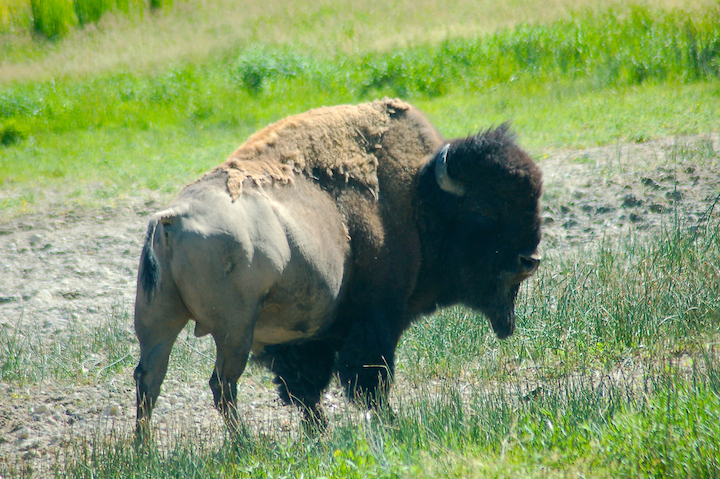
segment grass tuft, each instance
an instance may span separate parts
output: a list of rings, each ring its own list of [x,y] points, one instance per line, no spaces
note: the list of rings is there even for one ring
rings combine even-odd
[[[235,75],[242,86],[255,95],[261,91],[264,83],[269,80],[291,79],[301,74],[307,74],[310,59],[290,50],[276,51],[259,45],[246,48],[237,60]]]
[[[10,146],[19,143],[30,135],[27,127],[26,127],[16,119],[9,119],[3,122],[0,122],[0,144],[4,146]]]
[[[79,24],[83,26],[92,23],[96,23],[100,20],[104,13],[112,9],[115,5],[115,0],[73,0],[75,11]]]
[[[76,24],[77,20],[75,16],[72,0],[30,0],[33,22],[33,26],[36,33],[43,35],[50,39],[56,39],[64,35]]]

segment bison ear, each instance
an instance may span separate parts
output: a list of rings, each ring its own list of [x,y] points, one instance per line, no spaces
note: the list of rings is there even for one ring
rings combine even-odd
[[[444,191],[455,196],[464,196],[466,191],[464,185],[452,179],[447,170],[447,157],[450,145],[451,144],[446,144],[441,151],[436,159],[435,168],[435,174],[436,180],[440,188]]]

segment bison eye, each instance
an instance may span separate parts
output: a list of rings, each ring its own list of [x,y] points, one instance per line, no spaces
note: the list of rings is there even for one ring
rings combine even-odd
[[[488,208],[483,208],[475,211],[475,214],[480,217],[485,219],[486,220],[493,221],[498,220],[499,216],[498,212],[492,209]]]

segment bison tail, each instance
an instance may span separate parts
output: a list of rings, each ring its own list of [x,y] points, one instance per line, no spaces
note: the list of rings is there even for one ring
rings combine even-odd
[[[156,228],[161,218],[157,218],[153,218],[150,222],[141,256],[138,281],[138,287],[141,287],[146,296],[149,304],[151,302],[155,294],[159,288],[160,278],[160,263],[154,249],[154,239]]]

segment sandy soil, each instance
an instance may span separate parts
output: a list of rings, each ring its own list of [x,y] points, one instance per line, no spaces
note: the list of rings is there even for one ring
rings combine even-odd
[[[116,319],[129,338],[127,348],[134,367],[137,355],[130,311],[134,302],[137,264],[148,216],[161,208],[168,199],[144,192],[112,207],[70,211],[62,206],[0,222],[0,331],[9,336],[31,332],[37,339],[62,343],[72,331],[92,330]],[[679,218],[695,227],[704,227],[708,210],[717,216],[720,205],[714,205],[720,193],[720,140],[716,134],[576,151],[550,152],[539,159],[545,180],[543,246],[546,255],[561,254],[567,250],[589,247],[622,234],[649,234]],[[112,432],[126,434],[133,428],[135,411],[131,366],[126,367],[122,375],[60,382],[50,379],[29,385],[0,381],[0,476],[11,474],[11,468],[29,466],[40,477],[69,441],[106,437]],[[180,431],[203,438],[220,438],[223,428],[207,385],[212,359],[210,350],[197,352],[198,370],[176,377],[169,373],[152,421],[160,439],[168,442]],[[254,429],[297,433],[299,414],[279,404],[267,373],[255,367],[241,378],[239,402],[248,425]],[[336,386],[327,392],[325,402],[331,416],[356,413],[349,409]],[[408,386],[400,375],[394,394],[398,397]]]

